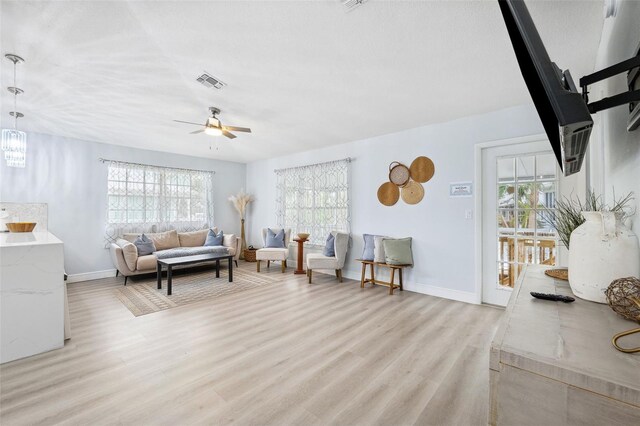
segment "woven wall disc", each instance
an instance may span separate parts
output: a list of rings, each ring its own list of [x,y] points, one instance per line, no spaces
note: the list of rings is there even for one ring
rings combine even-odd
[[[377,192],[377,196],[380,203],[387,206],[391,206],[397,203],[400,196],[400,191],[397,185],[391,182],[384,182],[379,188]]]
[[[408,204],[417,204],[423,199],[424,195],[424,190],[423,186],[419,183],[412,180],[406,186],[402,188],[401,193],[402,199]]]
[[[433,161],[429,158],[424,156],[420,156],[415,159],[412,163],[410,169],[411,178],[417,182],[423,183],[429,181],[433,176],[435,172],[435,167]]]
[[[410,180],[410,171],[408,167],[398,162],[392,162],[389,167],[389,180],[393,183],[401,187],[405,186]]]

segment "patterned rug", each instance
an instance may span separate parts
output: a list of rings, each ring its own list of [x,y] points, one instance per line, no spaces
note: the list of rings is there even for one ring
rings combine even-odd
[[[219,278],[215,278],[215,270],[198,270],[174,271],[172,282],[172,296],[166,296],[166,276],[163,276],[163,288],[158,290],[155,276],[147,278],[138,278],[134,281],[130,280],[128,285],[120,287],[114,290],[116,297],[136,316],[144,315],[213,298],[244,291],[267,285],[273,284],[280,281],[275,277],[239,268],[233,268],[233,283],[228,282],[228,269],[221,269]]]

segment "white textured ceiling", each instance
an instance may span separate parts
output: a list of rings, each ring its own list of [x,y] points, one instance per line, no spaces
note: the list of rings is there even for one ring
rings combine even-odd
[[[347,14],[339,1],[199,1],[1,1],[1,52],[23,55],[27,63],[19,65],[18,84],[26,93],[19,97],[19,110],[26,114],[20,125],[26,130],[142,148],[245,162],[341,143],[529,102],[496,1],[413,1],[393,2],[371,1]],[[563,68],[570,68],[575,79],[592,71],[602,27],[602,1],[527,1],[530,11],[552,58]],[[235,140],[186,133],[196,129],[171,120],[205,121],[208,106],[221,107],[223,123],[251,127],[253,135],[240,134]],[[11,97],[4,87],[11,85],[12,64],[2,57],[1,125],[10,126]],[[229,85],[220,91],[203,87],[194,80],[205,69]],[[218,141],[209,151],[209,140]]]

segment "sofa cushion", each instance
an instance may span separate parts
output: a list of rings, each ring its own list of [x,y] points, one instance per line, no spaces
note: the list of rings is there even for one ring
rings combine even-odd
[[[224,234],[223,242],[222,246],[223,245],[226,247],[236,247],[236,236],[233,234]]]
[[[154,242],[157,250],[163,250],[178,247],[180,246],[177,230],[172,230],[160,233],[147,234]]]
[[[136,270],[140,271],[141,270],[156,270],[157,262],[157,258],[153,253],[148,255],[138,256],[136,267]]]
[[[206,246],[221,246],[223,245],[224,237],[223,231],[215,232],[213,230],[209,230],[204,244]]]
[[[227,247],[230,255],[235,256],[238,244],[238,238],[234,235],[236,234],[224,234],[223,245],[223,246]]]
[[[392,265],[400,265],[404,264],[413,265],[412,248],[411,246],[412,242],[412,237],[407,237],[409,238],[393,239],[387,238],[383,239],[383,243],[385,252],[385,259],[387,264]]]
[[[199,247],[178,247],[170,249],[160,251],[156,251],[154,254],[158,259],[162,259],[180,257],[197,255],[213,253],[220,254],[228,254],[228,248],[223,246],[201,246]]]
[[[367,234],[363,234],[364,245],[362,257],[362,260],[370,261],[374,261],[374,241],[375,235]]]
[[[127,266],[131,271],[135,271],[137,263],[138,253],[136,246],[132,243],[126,240],[120,238],[116,240],[116,244],[121,248],[125,262]]]
[[[178,238],[177,231],[172,230],[160,233],[145,233],[154,243],[156,250],[162,250],[181,246]],[[133,243],[140,234],[138,233],[124,233],[122,238]]]
[[[143,234],[137,237],[133,243],[137,249],[137,253],[141,256],[148,255],[156,251],[156,247],[153,241],[148,236],[143,233]]]
[[[285,248],[285,231],[286,230],[282,229],[277,233],[269,228],[267,229],[265,247],[268,248]]]
[[[388,238],[390,237],[379,236],[375,236],[374,239],[374,262],[385,263],[386,259],[383,242],[384,238]]]
[[[196,231],[188,232],[178,232],[179,245],[182,247],[193,247],[202,246],[204,245],[209,229],[205,229]],[[217,233],[217,228],[213,228],[215,233]]]
[[[323,250],[323,255],[329,257],[335,257],[335,239],[334,235],[330,233],[327,238],[324,249]]]
[[[327,257],[322,254],[318,253],[309,253],[306,258],[307,269],[339,269],[338,261],[336,257]]]
[[[256,260],[287,260],[289,250],[286,248],[264,248],[256,250]]]

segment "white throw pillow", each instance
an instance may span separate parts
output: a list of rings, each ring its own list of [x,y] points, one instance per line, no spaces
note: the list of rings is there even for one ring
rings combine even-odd
[[[117,239],[116,243],[122,250],[123,255],[125,262],[127,266],[131,271],[135,271],[138,257],[138,253],[137,248],[134,244],[126,240],[122,239]]]
[[[236,245],[236,238],[234,234],[224,234],[223,237],[223,246],[227,247],[231,247],[235,249]]]
[[[383,242],[383,239],[389,237],[381,236],[375,236],[374,239],[374,261],[377,262],[381,263],[385,263],[386,260]]]

